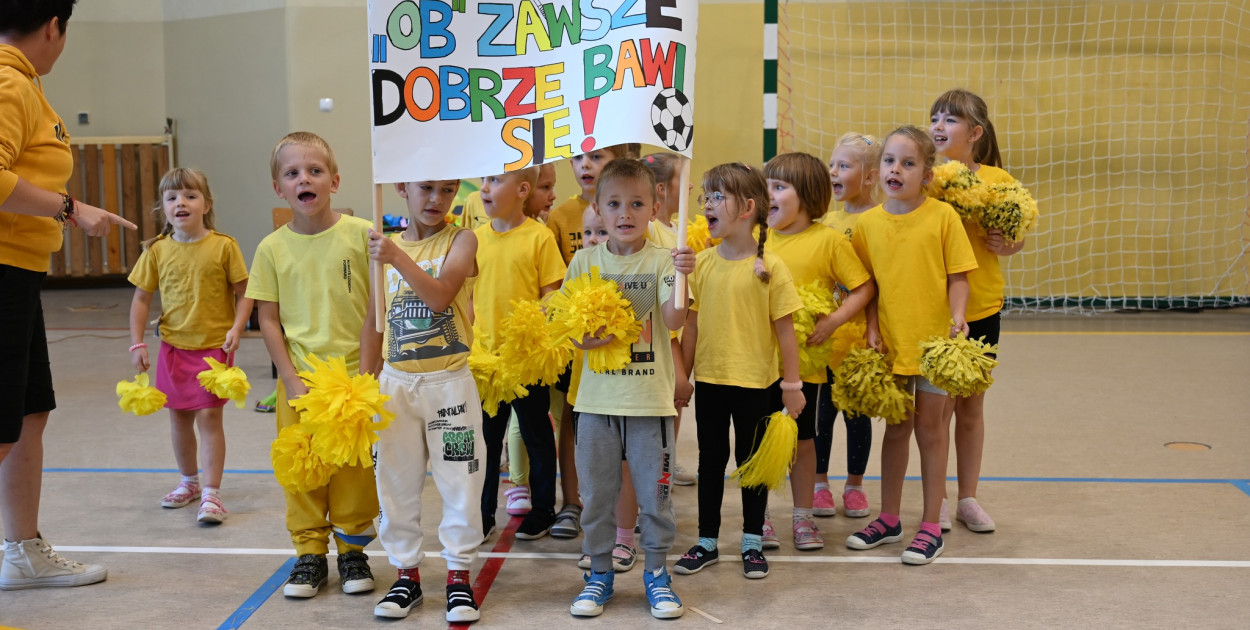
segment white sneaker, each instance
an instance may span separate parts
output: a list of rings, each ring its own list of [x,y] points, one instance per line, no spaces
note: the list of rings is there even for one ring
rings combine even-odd
[[[689,471],[679,464],[674,467],[674,471],[672,477],[672,482],[677,485],[684,486],[688,486],[695,485],[697,478],[695,474]]]
[[[4,540],[4,556],[0,571],[0,590],[12,590],[47,587],[79,586],[104,581],[107,576],[107,569],[99,565],[87,565],[62,558],[54,549],[40,537],[19,542]]]

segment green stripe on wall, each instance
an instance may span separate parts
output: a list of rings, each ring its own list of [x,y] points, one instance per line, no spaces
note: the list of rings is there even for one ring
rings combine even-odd
[[[766,60],[764,62],[764,90],[766,94],[773,94],[777,93],[778,85],[778,64],[777,60]]]

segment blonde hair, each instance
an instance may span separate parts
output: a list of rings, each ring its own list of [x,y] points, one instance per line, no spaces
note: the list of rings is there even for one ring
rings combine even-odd
[[[278,172],[279,168],[278,157],[280,150],[288,146],[302,146],[314,148],[320,150],[324,155],[331,175],[338,175],[338,167],[333,151],[325,140],[314,133],[302,131],[298,131],[287,134],[275,145],[271,153],[271,175],[274,180],[278,180]]]
[[[994,128],[989,118],[987,104],[981,97],[965,89],[957,88],[948,91],[939,96],[931,108],[930,113],[931,117],[942,111],[964,119],[972,125],[982,127],[983,133],[973,146],[973,160],[977,163],[1001,168],[1003,164]]]
[[[861,170],[861,189],[866,182],[866,172],[880,169],[880,161],[883,149],[883,143],[874,136],[856,132],[848,132],[841,137],[836,144],[834,150],[845,147],[850,150],[856,159],[860,162]],[[868,186],[867,193],[872,201],[877,200],[877,188]]]
[[[540,171],[543,165],[535,165],[529,167],[505,173],[501,176],[508,177],[515,177],[518,181],[530,183],[531,192],[536,185],[540,175]]]
[[[158,186],[158,192],[156,201],[151,210],[154,222],[162,227],[158,235],[163,236],[172,234],[174,228],[166,219],[164,211],[164,197],[167,192],[177,190],[194,190],[200,192],[203,197],[207,210],[203,218],[204,227],[210,230],[215,230],[215,214],[213,208],[213,199],[207,176],[200,169],[179,167],[172,169],[163,175]],[[143,242],[145,248],[157,239],[153,238]]]
[[[768,233],[767,216],[769,205],[766,180],[759,170],[742,163],[729,163],[716,166],[704,173],[702,180],[702,186],[705,192],[718,191],[728,196],[733,196],[744,201],[755,200],[755,222],[759,229],[759,234],[755,272],[758,278],[763,282],[768,283],[771,277],[763,263],[764,251]]]
[[[765,165],[764,174],[767,179],[776,179],[786,182],[794,188],[800,203],[800,208],[813,220],[818,219],[826,214],[833,193],[829,183],[828,170],[824,162],[815,156],[800,152],[792,152],[776,156]]]
[[[595,203],[598,204],[601,193],[606,186],[618,180],[635,181],[640,181],[649,187],[653,205],[657,199],[656,184],[652,171],[640,160],[629,158],[611,160],[601,171],[596,187],[595,196]]]
[[[913,125],[906,125],[896,129],[888,134],[885,139],[887,143],[894,136],[901,136],[912,140],[917,146],[924,161],[924,167],[926,171],[933,169],[936,161],[936,147],[932,138],[928,132]]]

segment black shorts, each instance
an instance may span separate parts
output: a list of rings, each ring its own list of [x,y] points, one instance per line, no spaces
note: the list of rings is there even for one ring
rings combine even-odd
[[[968,322],[969,331],[968,339],[981,339],[983,336],[983,342],[990,345],[998,345],[1000,336],[1001,322],[1001,313],[997,312],[990,316],[973,322]],[[996,353],[989,356],[997,357]]]
[[[54,410],[55,403],[40,291],[45,273],[0,264],[0,332],[0,389],[0,444],[11,444],[17,442],[20,435],[24,416]]]

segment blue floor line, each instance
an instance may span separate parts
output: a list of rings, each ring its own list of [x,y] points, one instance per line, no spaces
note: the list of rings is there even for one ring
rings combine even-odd
[[[1024,482],[1047,483],[1112,483],[1137,484],[1232,484],[1250,495],[1250,480],[1194,478],[1123,478],[1101,477],[1032,477],[1010,476],[986,476],[979,479],[983,482]],[[140,468],[44,468],[45,473],[170,473],[177,474],[178,469]],[[252,474],[273,475],[272,469],[226,469],[224,473],[235,474]],[[906,481],[920,481],[920,476],[907,476]],[[880,481],[880,476],[864,476],[866,480]],[[844,480],[846,476],[829,476],[833,480]],[[956,476],[948,476],[947,481],[958,481]],[[501,473],[501,478],[508,478],[508,473]]]
[[[285,582],[297,559],[294,557],[289,558],[246,600],[219,626],[218,630],[234,630],[240,628]]]

